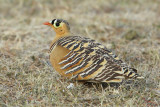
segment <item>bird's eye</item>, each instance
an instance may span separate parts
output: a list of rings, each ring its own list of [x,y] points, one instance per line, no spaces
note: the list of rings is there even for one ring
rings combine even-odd
[[[53,25],[54,25],[55,28],[61,27],[61,21],[57,20],[55,20]]]
[[[60,23],[54,23],[54,27],[56,28],[60,27]]]

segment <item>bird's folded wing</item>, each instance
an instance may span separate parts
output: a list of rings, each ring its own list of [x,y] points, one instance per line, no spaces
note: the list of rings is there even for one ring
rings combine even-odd
[[[125,79],[125,75],[128,76],[133,76],[136,74],[129,70],[128,71],[127,65],[124,63],[115,55],[103,45],[94,41],[94,40],[85,37],[75,36],[68,36],[60,39],[54,44],[51,46],[50,51],[52,51],[52,50],[55,45],[59,45],[71,51],[66,55],[65,55],[63,59],[59,64],[60,64],[64,65],[60,68],[63,69],[67,69],[66,74],[73,73],[78,74],[73,76],[76,78],[76,76],[81,76],[84,80],[87,79],[106,82],[121,82],[124,77]],[[76,71],[80,71],[81,69],[81,73]]]

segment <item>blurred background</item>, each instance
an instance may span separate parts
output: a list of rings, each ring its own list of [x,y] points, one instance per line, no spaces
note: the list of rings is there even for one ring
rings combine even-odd
[[[84,105],[93,106],[112,106],[117,104],[121,106],[128,105],[128,106],[139,105],[139,106],[150,105],[159,106],[158,97],[160,93],[160,49],[160,0],[83,0],[0,0],[0,106],[20,106],[24,105],[31,106],[63,106],[80,106]],[[140,74],[147,78],[144,81],[140,83],[143,87],[134,87],[129,91],[125,92],[125,86],[117,91],[120,96],[120,97],[113,99],[107,99],[107,94],[115,95],[118,93],[109,88],[102,95],[102,91],[96,91],[96,89],[87,87],[80,85],[76,88],[72,90],[67,90],[66,86],[70,83],[63,80],[48,64],[48,51],[50,44],[54,37],[55,33],[50,27],[43,25],[43,22],[50,21],[56,18],[64,19],[68,21],[71,28],[71,32],[76,35],[88,36],[105,45],[131,66],[137,68]],[[91,98],[96,95],[96,96],[101,96],[96,101],[92,99],[88,102],[82,100],[78,100],[78,98]],[[148,104],[148,100],[153,102]],[[135,88],[138,92],[133,91]]]

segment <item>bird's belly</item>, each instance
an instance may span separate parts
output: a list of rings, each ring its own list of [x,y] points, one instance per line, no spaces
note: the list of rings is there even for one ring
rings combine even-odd
[[[65,58],[63,57],[69,53],[71,51],[65,48],[60,46],[56,46],[52,51],[50,54],[50,61],[54,69],[58,72],[60,73],[58,74],[62,74],[60,75],[67,77],[71,77],[71,74],[65,74],[65,72],[66,70],[60,68],[63,66],[58,63],[60,62]]]

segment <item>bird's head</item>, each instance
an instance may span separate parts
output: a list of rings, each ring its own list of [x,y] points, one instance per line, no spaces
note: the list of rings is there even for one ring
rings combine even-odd
[[[62,36],[67,34],[70,33],[70,28],[68,22],[64,20],[60,19],[53,19],[53,20],[49,22],[45,22],[44,25],[47,25],[52,27],[56,33],[58,35]]]

